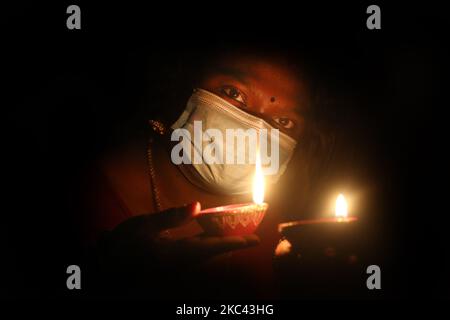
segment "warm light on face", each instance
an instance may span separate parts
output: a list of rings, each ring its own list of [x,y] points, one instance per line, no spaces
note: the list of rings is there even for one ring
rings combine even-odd
[[[345,197],[341,194],[340,193],[336,200],[335,213],[336,217],[343,217],[343,218],[347,217],[348,213],[348,206]]]
[[[255,165],[255,174],[253,180],[253,199],[254,203],[258,204],[262,204],[264,201],[264,189],[265,185],[264,176],[262,170],[259,148],[257,148],[256,158]]]

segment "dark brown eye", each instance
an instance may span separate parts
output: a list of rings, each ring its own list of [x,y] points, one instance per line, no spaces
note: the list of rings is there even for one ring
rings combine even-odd
[[[234,88],[230,88],[230,97],[235,98],[239,97],[239,91]]]
[[[286,129],[290,129],[294,127],[294,122],[288,118],[284,117],[277,117],[272,119],[281,126]]]
[[[228,86],[221,89],[221,92],[230,98],[235,100],[240,103],[244,105],[246,104],[245,97],[243,93],[236,88],[234,87]]]

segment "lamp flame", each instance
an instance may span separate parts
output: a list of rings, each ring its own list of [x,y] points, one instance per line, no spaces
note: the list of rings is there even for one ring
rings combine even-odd
[[[259,149],[258,147],[257,149],[255,165],[255,173],[253,179],[253,202],[257,204],[262,204],[264,201],[264,193],[265,185],[264,176],[262,171],[261,160]]]
[[[343,194],[339,194],[339,195],[336,200],[335,215],[339,218],[343,218],[347,217],[348,213],[348,207],[347,202]]]

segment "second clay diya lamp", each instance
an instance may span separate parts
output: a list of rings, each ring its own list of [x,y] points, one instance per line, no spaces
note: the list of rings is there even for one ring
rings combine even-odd
[[[366,287],[361,284],[361,275],[365,272],[367,235],[358,218],[348,215],[347,204],[344,196],[340,194],[336,199],[335,216],[315,219],[293,221],[279,224],[279,231],[283,237],[276,250],[286,259],[278,259],[276,266],[280,275],[280,279],[282,290],[297,298],[309,298],[324,297],[331,298],[354,297],[355,294],[360,294],[362,290],[367,291]]]
[[[353,216],[348,216],[347,203],[344,196],[341,194],[336,198],[335,216],[328,218],[295,221],[279,224],[279,231],[292,245],[296,249],[300,251],[303,255],[310,256],[322,255],[331,257],[344,252],[347,254],[355,250],[361,240],[360,229],[358,227],[357,218]]]

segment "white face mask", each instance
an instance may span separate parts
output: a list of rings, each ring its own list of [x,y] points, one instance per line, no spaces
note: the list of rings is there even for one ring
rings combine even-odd
[[[197,88],[187,103],[186,108],[180,117],[171,127],[175,130],[172,134],[172,140],[179,141],[182,136],[180,144],[189,147],[190,152],[183,152],[182,163],[191,163],[180,167],[182,172],[192,183],[208,191],[224,194],[244,194],[252,192],[252,181],[255,170],[255,143],[250,143],[250,138],[244,138],[245,143],[240,146],[236,143],[232,146],[227,143],[238,139],[227,139],[231,129],[249,130],[261,134],[264,139],[260,140],[261,156],[265,178],[268,183],[275,183],[284,172],[296,146],[296,141],[287,135],[274,128],[260,118],[249,114],[213,93]],[[180,164],[180,148],[172,148],[172,161],[176,164]],[[213,145],[214,152],[213,161],[208,155],[207,150],[211,151]],[[221,137],[225,139],[222,143],[218,143]]]

